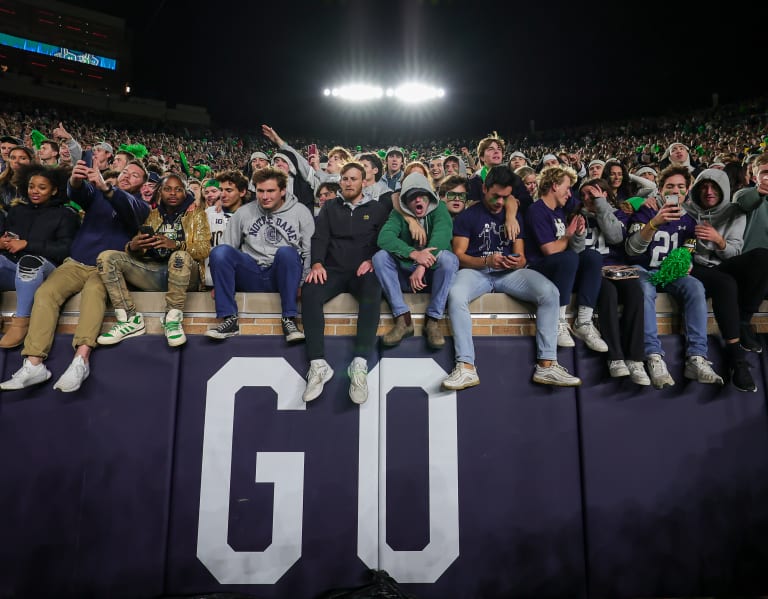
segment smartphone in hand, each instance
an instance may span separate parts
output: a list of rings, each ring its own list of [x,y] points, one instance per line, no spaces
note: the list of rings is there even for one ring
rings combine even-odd
[[[83,160],[88,168],[93,168],[93,160],[94,156],[92,150],[86,150],[84,151],[83,151],[81,159]]]
[[[139,229],[139,233],[144,234],[151,236],[155,236],[155,231],[151,226],[147,225],[142,225]]]

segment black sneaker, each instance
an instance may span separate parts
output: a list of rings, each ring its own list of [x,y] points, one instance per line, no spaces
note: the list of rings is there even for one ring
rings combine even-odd
[[[740,345],[744,350],[756,353],[762,353],[763,349],[762,342],[752,326],[743,324],[740,327]]]
[[[730,369],[731,381],[738,390],[746,392],[757,392],[757,387],[751,375],[747,361],[742,359],[737,359],[732,364]]]
[[[208,330],[203,334],[209,338],[220,339],[225,339],[234,336],[239,335],[238,319],[237,315],[232,315],[227,317],[216,327]]]
[[[305,335],[297,326],[294,317],[282,317],[282,327],[286,342],[290,344],[300,342],[305,340]]]

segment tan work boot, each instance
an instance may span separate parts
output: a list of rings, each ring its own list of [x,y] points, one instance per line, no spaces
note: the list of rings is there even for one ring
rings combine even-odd
[[[19,317],[13,316],[11,321],[4,335],[0,340],[0,348],[8,349],[18,347],[23,343],[29,328],[29,317]]]
[[[445,343],[445,339],[440,329],[440,321],[430,317],[426,317],[426,322],[424,328],[424,334],[428,346],[433,349],[440,349],[444,347]]]
[[[394,326],[382,337],[382,344],[389,347],[397,346],[401,342],[403,338],[412,336],[414,333],[414,327],[410,316],[410,312],[403,313],[395,318]]]

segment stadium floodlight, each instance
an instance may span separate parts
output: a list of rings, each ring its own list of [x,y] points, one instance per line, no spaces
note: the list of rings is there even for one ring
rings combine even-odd
[[[381,87],[367,84],[351,84],[332,89],[331,93],[334,97],[353,102],[360,102],[377,100],[383,97],[384,93]]]
[[[327,97],[331,95],[331,89],[327,88],[325,88],[323,92],[323,95]]]
[[[394,91],[394,96],[399,100],[406,103],[418,103],[445,97],[445,91],[441,88],[421,83],[411,82],[399,85]]]

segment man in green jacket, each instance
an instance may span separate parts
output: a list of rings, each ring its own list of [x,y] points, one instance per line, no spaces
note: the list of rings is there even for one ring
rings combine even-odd
[[[403,291],[420,292],[426,290],[431,291],[431,298],[427,308],[424,332],[429,348],[438,349],[446,344],[438,323],[443,317],[449,290],[458,270],[458,258],[451,252],[452,220],[445,203],[441,202],[434,192],[425,176],[418,172],[413,172],[403,180],[400,198],[401,209],[404,214],[414,217],[426,233],[427,241],[422,245],[417,243],[412,236],[407,222],[402,214],[393,210],[379,233],[378,244],[381,249],[373,257],[374,271],[390,304],[395,322],[393,327],[381,338],[384,346],[397,346],[403,338],[413,335],[414,329],[409,308],[403,297]]]

